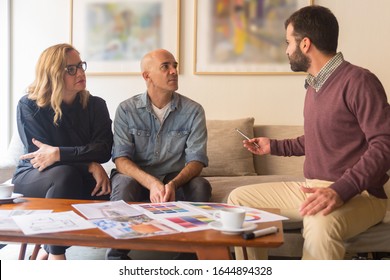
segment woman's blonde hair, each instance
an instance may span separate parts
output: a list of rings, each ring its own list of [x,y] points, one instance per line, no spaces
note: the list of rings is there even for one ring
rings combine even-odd
[[[50,105],[54,112],[53,124],[57,125],[62,116],[61,104],[62,102],[62,94],[65,87],[64,78],[66,63],[67,53],[73,50],[78,51],[72,46],[68,44],[59,44],[52,46],[43,51],[38,60],[36,67],[36,73],[34,82],[27,88],[28,98],[35,101],[38,107],[45,107]],[[89,91],[84,90],[79,92],[80,102],[83,108],[86,108],[89,97]]]

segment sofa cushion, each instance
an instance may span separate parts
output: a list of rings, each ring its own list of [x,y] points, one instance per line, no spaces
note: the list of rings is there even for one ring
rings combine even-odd
[[[387,212],[382,222],[372,227],[356,236],[345,241],[345,245],[348,252],[364,253],[371,252],[390,252],[390,234],[389,236],[390,228],[390,211]]]
[[[209,166],[203,169],[201,176],[231,176],[256,175],[254,167],[253,155],[243,147],[242,143],[243,137],[236,132],[235,128],[238,128],[251,138],[253,137],[253,130],[254,118],[242,118],[244,119],[228,120],[207,120],[208,139],[207,146],[207,153],[209,160]]]
[[[258,175],[290,175],[303,176],[303,165],[305,157],[304,156],[296,157],[288,157],[269,155],[265,155],[263,156],[255,156],[254,159],[255,170]],[[303,126],[295,125],[254,125],[254,137],[267,137],[273,139],[294,139],[304,134]]]
[[[19,134],[17,130],[15,130],[13,134],[9,145],[7,151],[5,158],[2,158],[1,161],[9,163],[11,165],[17,165],[19,161],[20,156],[24,154],[24,146],[20,138]]]
[[[212,193],[211,202],[222,202],[226,203],[230,192],[238,187],[255,184],[274,182],[287,181],[302,181],[306,180],[303,177],[290,175],[264,175],[260,176],[256,175],[254,176],[241,176],[225,177],[219,176],[205,177],[210,183],[212,187]]]
[[[10,143],[7,150],[6,154],[1,157],[0,158],[0,182],[10,182],[11,179],[13,175],[20,156],[24,153],[24,148],[17,131],[15,131],[12,136]]]

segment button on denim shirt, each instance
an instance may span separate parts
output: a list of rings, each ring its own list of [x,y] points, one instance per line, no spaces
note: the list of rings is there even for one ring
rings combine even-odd
[[[130,98],[122,102],[117,109],[114,124],[114,131],[113,160],[119,157],[127,157],[139,166],[144,171],[162,180],[168,173],[179,172],[183,169],[186,164],[192,161],[200,161],[205,167],[208,165],[207,150],[207,132],[204,108],[199,104],[190,99],[175,92],[172,97],[171,104],[169,109],[161,124],[153,111],[151,102],[146,93],[140,94]]]

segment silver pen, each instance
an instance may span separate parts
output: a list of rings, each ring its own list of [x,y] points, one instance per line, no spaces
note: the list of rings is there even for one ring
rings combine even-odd
[[[249,140],[252,140],[240,130],[238,128],[234,129],[246,139]],[[260,147],[257,143],[253,142],[251,142],[256,148],[260,148]]]

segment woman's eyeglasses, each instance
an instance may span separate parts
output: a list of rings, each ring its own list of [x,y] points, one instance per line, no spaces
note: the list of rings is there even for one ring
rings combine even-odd
[[[77,69],[83,69],[81,70],[86,71],[87,67],[87,63],[84,61],[82,62],[81,62],[76,65],[69,65],[65,67],[65,71],[70,75],[72,76],[76,75],[77,71]]]

